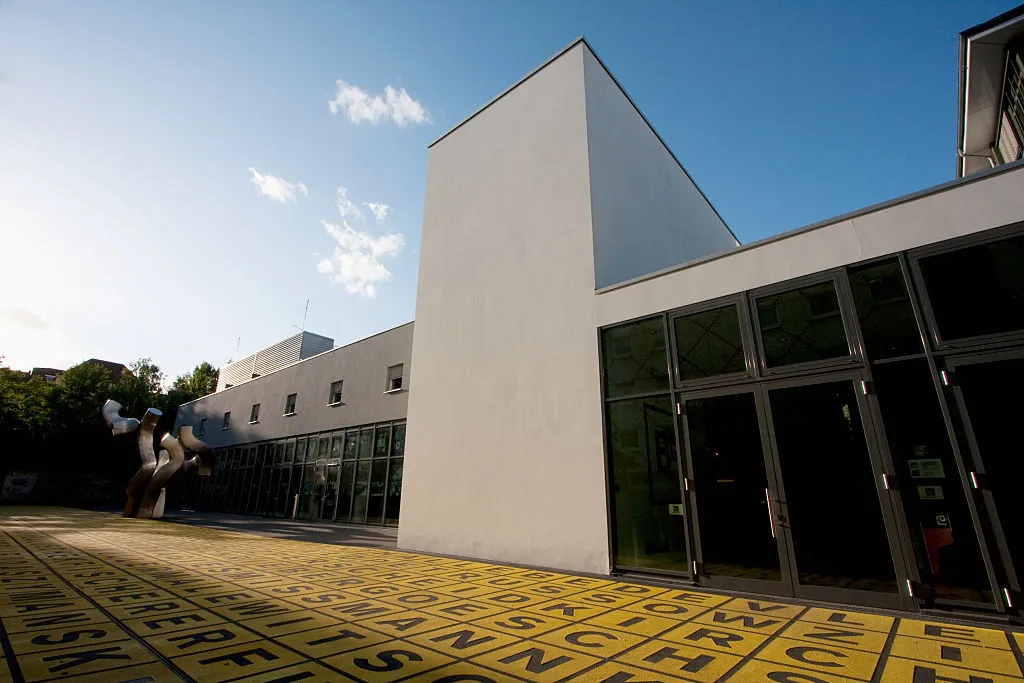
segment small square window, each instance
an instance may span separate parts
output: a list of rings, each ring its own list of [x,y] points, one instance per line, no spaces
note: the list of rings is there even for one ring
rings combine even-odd
[[[285,415],[290,415],[295,413],[297,394],[293,393],[288,395],[286,399],[285,408]]]
[[[343,380],[338,380],[330,384],[329,405],[336,405],[341,403]]]
[[[197,436],[202,436],[205,434],[205,430],[207,418],[201,418],[200,421],[199,427],[197,432]]]
[[[221,430],[225,430],[229,428],[231,414],[230,410],[223,413],[223,420]]]
[[[388,368],[387,373],[387,382],[386,391],[400,391],[403,387],[403,373],[404,367],[402,363]]]
[[[250,424],[258,422],[259,418],[260,408],[260,403],[252,404],[250,415]]]

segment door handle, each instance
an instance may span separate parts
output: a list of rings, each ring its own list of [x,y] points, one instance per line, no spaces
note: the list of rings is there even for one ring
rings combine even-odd
[[[774,523],[774,515],[770,496],[768,487],[765,490],[765,500],[766,500],[768,509],[771,533],[773,538],[776,538],[776,533]]]

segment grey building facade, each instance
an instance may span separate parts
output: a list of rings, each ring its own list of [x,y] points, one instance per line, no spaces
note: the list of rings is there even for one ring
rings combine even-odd
[[[281,367],[179,407],[176,425],[190,424],[202,439],[217,451],[213,476],[185,478],[176,494],[183,505],[208,509],[274,516],[286,516],[370,524],[397,524],[402,479],[413,323],[407,324]]]
[[[744,246],[585,40],[579,39],[430,145],[415,320],[407,326],[307,360],[187,405],[178,422],[207,419],[205,439],[228,453],[204,500],[244,512],[300,515],[358,522],[393,523],[400,499],[399,548],[592,573],[643,575],[680,584],[911,611],[956,610],[1020,621],[1024,604],[1024,500],[1014,489],[1024,476],[1015,426],[1024,402],[1024,162],[996,122],[1013,115],[1011,58],[1024,30],[1024,12],[1020,9],[963,33],[961,45],[999,43],[1001,53],[964,48],[956,180]],[[995,109],[979,105],[980,77],[1001,59]],[[370,389],[357,399],[332,354],[345,354]],[[342,406],[323,405],[335,379],[344,379]],[[396,399],[391,366],[405,365]],[[250,426],[249,405],[270,400]],[[227,410],[233,414],[221,437],[217,422]],[[416,366],[415,392],[408,380],[409,362]]]

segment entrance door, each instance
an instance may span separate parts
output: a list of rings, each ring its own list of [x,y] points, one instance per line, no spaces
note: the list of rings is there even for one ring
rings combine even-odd
[[[1020,392],[1024,382],[1024,356],[1019,351],[999,354],[982,355],[947,361],[947,367],[952,373],[952,381],[956,402],[973,462],[973,468],[969,475],[972,485],[977,491],[992,528],[997,555],[1001,561],[1004,602],[1009,606],[1021,608],[1021,579],[1024,569],[1024,499],[1019,490],[1020,482],[1024,481],[1024,449],[1016,429],[1024,411],[1024,395]]]
[[[326,463],[325,480],[323,490],[322,504],[320,510],[320,518],[324,520],[333,520],[335,517],[335,511],[338,494],[338,479],[340,471],[339,460],[333,459]]]
[[[904,576],[897,574],[898,538],[889,495],[882,484],[880,455],[868,435],[873,434],[859,385],[859,372],[825,377],[775,382],[741,392],[698,395],[685,401],[684,426],[693,481],[690,489],[697,541],[700,581],[703,585],[875,606],[905,607],[899,587]]]

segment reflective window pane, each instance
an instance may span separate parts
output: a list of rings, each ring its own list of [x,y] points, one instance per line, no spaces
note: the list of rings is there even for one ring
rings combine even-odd
[[[355,476],[355,461],[346,461],[341,464],[342,471],[339,486],[338,506],[337,521],[349,521],[351,512],[352,492]]]
[[[850,353],[834,283],[829,281],[758,299],[756,309],[767,367],[774,367],[846,356]]]
[[[343,435],[337,434],[331,438],[330,454],[330,458],[341,458],[343,439]]]
[[[873,372],[886,435],[900,484],[900,497],[907,521],[919,573],[924,583],[930,586],[939,599],[993,602],[966,499],[945,427],[939,403],[926,363],[924,359],[879,365]]]
[[[300,438],[297,442],[294,463],[302,463],[305,461],[307,452],[307,440],[304,438]]]
[[[400,424],[395,426],[394,425],[391,448],[391,455],[394,457],[402,457],[404,454],[406,430],[406,424]]]
[[[768,483],[755,399],[753,393],[744,393],[686,401],[686,420],[689,448],[694,470],[694,486],[701,553],[704,570],[709,576],[728,576],[777,581],[782,579],[778,547],[772,531],[767,500]]]
[[[370,470],[371,464],[371,460],[360,460],[357,465],[353,497],[352,515],[351,521],[361,523],[366,520],[366,511],[368,499]]]
[[[669,390],[666,336],[662,317],[657,317],[608,329],[602,330],[603,364],[606,395],[611,398],[635,394]]]
[[[612,402],[607,407],[614,497],[615,535],[615,566],[654,568],[689,574],[690,568],[685,543],[685,518],[682,514],[682,496],[674,429],[674,414],[669,397]]]
[[[390,461],[390,469],[388,475],[386,508],[385,511],[385,524],[390,525],[397,525],[399,521],[404,459],[400,458],[395,458]]]
[[[849,280],[868,357],[874,360],[918,353],[922,351],[921,339],[899,261],[892,259],[887,261],[849,270]]]
[[[677,364],[680,378],[683,382],[745,371],[746,367],[737,305],[730,305],[725,307],[684,316],[674,319]]]
[[[944,341],[1024,329],[1024,235],[1000,241],[966,248],[921,259],[920,266],[940,336]]]
[[[354,430],[349,430],[346,434],[346,438],[344,446],[344,459],[355,459],[357,455],[359,442],[358,441],[358,432]]]
[[[388,461],[384,459],[373,460],[369,487],[367,517],[367,523],[376,524],[381,524],[384,509],[385,487]]]
[[[359,459],[370,458],[373,444],[373,428],[364,428],[359,433]]]
[[[784,492],[784,514],[792,534],[798,579],[801,584],[896,593],[898,588],[869,452],[852,380],[772,390],[768,392]]]
[[[373,455],[374,458],[387,457],[388,453],[391,429],[388,425],[376,428]]]

